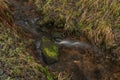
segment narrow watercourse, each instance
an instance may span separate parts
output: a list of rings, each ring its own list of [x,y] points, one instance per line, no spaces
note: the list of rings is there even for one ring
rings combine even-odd
[[[55,36],[59,38],[54,38],[53,36],[48,33],[47,34],[47,30],[40,29],[39,25],[37,25],[37,22],[40,18],[38,14],[37,14],[35,10],[33,10],[33,13],[29,12],[30,11],[35,8],[34,7],[32,4],[30,4],[24,5],[28,2],[21,1],[23,0],[16,1],[12,0],[8,0],[8,3],[12,6],[14,19],[16,23],[16,25],[20,26],[21,27],[25,30],[29,32],[30,33],[32,33],[35,37],[35,42],[36,40],[35,47],[35,48],[38,53],[41,59],[43,57],[41,57],[42,55],[40,50],[41,44],[41,40],[42,36],[45,36],[52,40],[57,46],[62,46],[74,48],[75,47],[87,49],[92,49],[97,52],[101,54],[103,54],[103,52],[101,52],[98,48],[87,43],[82,41],[83,42],[80,42],[76,40],[76,41],[74,40],[66,39],[62,37],[62,40],[60,35],[60,38],[59,36]],[[37,30],[38,28],[39,30],[39,31]],[[30,13],[32,14],[27,14]],[[23,5],[25,6],[22,6]]]
[[[72,80],[80,80],[78,79],[85,80],[101,80],[104,78],[104,74],[106,76],[110,76],[105,73],[108,73],[106,68],[107,68],[105,63],[104,62],[105,59],[104,58],[105,53],[104,53],[96,47],[84,41],[68,39],[64,37],[62,37],[62,39],[58,37],[57,38],[53,38],[53,36],[48,33],[47,30],[43,29],[39,29],[39,31],[36,29],[40,28],[39,25],[36,24],[37,20],[41,19],[40,18],[36,11],[35,11],[34,7],[31,2],[28,5],[28,3],[21,0],[18,1],[14,0],[8,0],[8,3],[12,6],[13,10],[13,14],[14,18],[15,21],[17,26],[23,27],[23,29],[31,33],[35,36],[35,49],[40,57],[40,60],[44,62],[46,62],[45,58],[44,58],[42,53],[41,50],[41,38],[45,36],[46,37],[50,40],[50,43],[52,40],[52,45],[54,42],[57,46],[58,47],[62,47],[58,50],[60,50],[59,60],[58,58],[56,63],[56,61],[50,62],[50,65],[46,65],[53,71],[60,71],[60,72],[64,70],[72,75],[75,78]],[[48,61],[47,63],[49,64]]]

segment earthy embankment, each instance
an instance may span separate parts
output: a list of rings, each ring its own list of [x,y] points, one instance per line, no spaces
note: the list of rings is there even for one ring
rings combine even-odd
[[[49,77],[50,75],[46,68],[42,66],[40,61],[36,59],[35,59],[34,43],[33,45],[34,41],[33,38],[31,36],[33,35],[25,33],[21,28],[17,28],[17,27],[14,22],[13,15],[12,17],[11,12],[7,4],[4,0],[0,0],[0,80],[47,80],[46,76],[52,80],[53,79]]]

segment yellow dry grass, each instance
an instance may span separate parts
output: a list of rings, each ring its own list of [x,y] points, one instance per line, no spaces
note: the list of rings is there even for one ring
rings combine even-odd
[[[63,25],[64,30],[65,30],[68,32],[76,31],[86,32],[87,37],[90,41],[95,43],[97,46],[103,45],[101,46],[105,45],[105,47],[109,47],[108,46],[114,45],[114,39],[113,28],[120,27],[120,1],[118,0],[61,0],[57,1],[53,0],[44,1],[40,0],[35,0],[35,3],[38,8],[38,11],[39,9],[41,14],[42,12],[42,17],[43,17],[40,21],[40,26],[44,26],[44,24],[51,22],[54,22],[55,25],[49,26],[51,27],[58,26],[56,27]]]

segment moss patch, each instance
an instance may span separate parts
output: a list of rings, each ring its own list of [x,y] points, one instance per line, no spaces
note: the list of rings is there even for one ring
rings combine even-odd
[[[52,58],[56,58],[58,55],[58,47],[49,39],[45,37],[43,37],[42,39],[42,43],[43,47],[42,45],[43,49],[43,52],[48,56]]]
[[[58,59],[59,51],[58,53],[58,48],[54,42],[53,42],[48,38],[44,36],[43,36],[41,40],[42,40],[42,44],[41,49],[44,56],[47,60],[50,60],[48,62],[52,60],[54,63],[54,59],[55,61]]]

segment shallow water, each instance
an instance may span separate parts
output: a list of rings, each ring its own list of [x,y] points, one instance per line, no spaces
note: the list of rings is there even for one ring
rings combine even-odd
[[[56,44],[69,47],[84,47],[88,48],[92,46],[84,42],[80,42],[71,40],[60,40],[59,42],[55,42]]]

